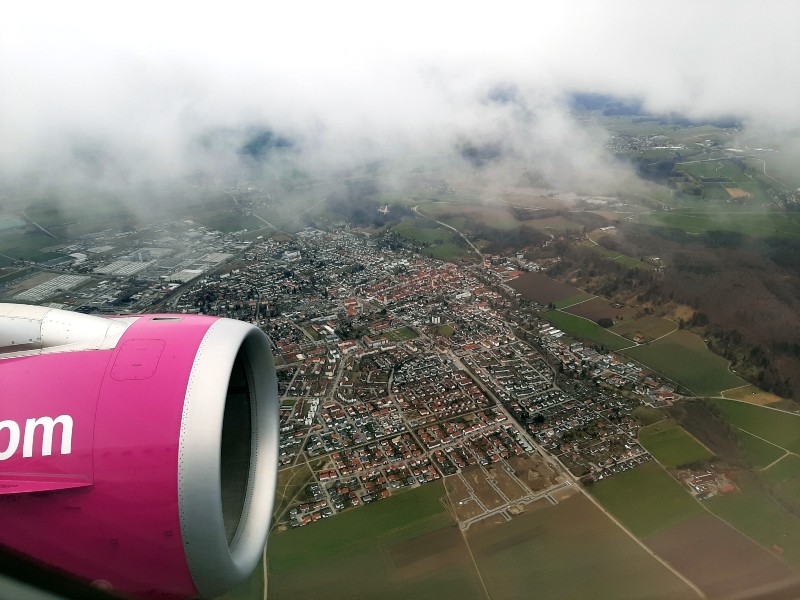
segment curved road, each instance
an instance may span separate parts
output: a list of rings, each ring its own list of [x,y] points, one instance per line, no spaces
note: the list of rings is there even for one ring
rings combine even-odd
[[[412,207],[413,211],[420,216],[432,220],[438,224],[451,230],[458,234],[472,249],[482,260],[484,257],[482,253],[461,231],[450,225],[434,218],[426,215],[419,211],[419,204]]]

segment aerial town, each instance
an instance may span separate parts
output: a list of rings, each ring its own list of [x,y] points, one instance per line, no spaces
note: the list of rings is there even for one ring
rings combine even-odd
[[[449,487],[463,495],[457,510],[462,528],[489,515],[510,516],[524,504],[546,497],[555,504],[561,488],[613,476],[652,458],[637,441],[638,425],[631,413],[642,404],[660,406],[677,398],[674,389],[636,363],[571,338],[533,315],[536,307],[507,284],[523,271],[537,268],[520,257],[483,256],[482,263],[452,263],[429,258],[394,240],[346,229],[323,231],[309,228],[294,235],[245,236],[221,233],[183,221],[146,227],[135,234],[101,233],[87,236],[80,242],[49,249],[57,256],[43,266],[20,265],[20,277],[7,279],[0,293],[4,300],[33,302],[97,314],[168,312],[219,315],[254,322],[270,335],[276,361],[281,399],[280,430],[280,466],[287,469],[307,464],[315,478],[276,515],[283,526],[300,527],[345,510],[387,498],[396,490],[447,478]]]

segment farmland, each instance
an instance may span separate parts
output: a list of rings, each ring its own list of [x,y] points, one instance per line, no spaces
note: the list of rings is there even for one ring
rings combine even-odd
[[[755,237],[772,237],[795,238],[800,237],[800,219],[795,215],[789,215],[759,211],[744,212],[744,211],[716,210],[677,209],[666,213],[649,213],[638,218],[639,223],[680,229],[689,233],[703,233],[709,231],[727,231]]]
[[[585,302],[581,302],[566,309],[566,312],[595,321],[602,318],[606,318],[614,320],[625,320],[630,319],[636,315],[636,309],[622,305],[614,305],[608,301],[599,297],[595,297]]]
[[[197,220],[198,222],[207,227],[225,233],[253,229],[255,226],[260,227],[261,223],[253,219],[250,215],[244,214],[237,212],[232,211],[228,212],[220,212],[215,214],[205,215]]]
[[[752,594],[759,594],[766,590],[784,590],[791,587],[795,594],[774,597],[795,597],[800,579],[792,569],[768,551],[725,523],[705,512],[686,520],[675,526],[645,539],[646,544],[695,583],[710,597],[746,597]]]
[[[468,252],[465,248],[453,243],[446,243],[442,244],[432,245],[424,251],[428,256],[442,260],[451,260],[468,254]]]
[[[768,494],[758,480],[756,475],[742,472],[738,474],[737,481],[739,492],[730,495],[713,497],[706,501],[706,506],[717,515],[768,549],[780,555],[788,563],[800,571],[800,519],[785,510],[773,499]]]
[[[695,334],[685,330],[678,330],[656,342],[624,350],[624,354],[661,373],[699,395],[714,395],[721,391],[744,384],[743,380],[728,370],[728,361],[708,350],[701,338]]]
[[[641,598],[687,598],[696,597],[690,588],[649,555],[619,529],[582,495],[576,494],[556,505],[524,513],[508,522],[477,528],[470,528],[467,539],[491,598],[606,598],[610,599]]]
[[[673,420],[667,419],[641,428],[638,434],[640,443],[662,464],[671,468],[677,468],[681,466],[708,460],[714,457],[713,453]]]
[[[540,304],[546,305],[550,303],[569,298],[573,298],[583,293],[582,290],[570,285],[555,280],[543,274],[534,272],[525,273],[510,282],[509,285],[523,296]]]
[[[761,390],[757,387],[752,385],[748,385],[724,391],[722,394],[723,397],[739,400],[750,403],[762,405],[770,405],[782,402],[782,399],[778,396]]]
[[[651,341],[675,331],[678,327],[675,323],[667,319],[651,316],[645,316],[632,321],[628,321],[615,325],[611,330],[618,334],[631,339],[638,334],[646,341]]]
[[[314,525],[294,531],[273,534],[268,545],[269,593],[270,598],[351,598],[359,595],[372,597],[393,598],[423,597],[476,599],[484,596],[462,537],[452,519],[438,500],[445,494],[441,482],[403,493],[356,511],[349,511]]]
[[[467,205],[458,205],[437,203],[421,205],[421,213],[449,224],[459,229],[466,227],[471,223],[491,223],[492,228],[503,230],[509,230],[517,228],[520,224],[508,208]]]
[[[593,298],[594,296],[591,294],[582,292],[576,295],[561,299],[553,303],[556,308],[561,309],[566,308]]]
[[[727,419],[738,428],[765,439],[774,444],[792,452],[800,453],[800,416],[772,409],[727,399],[715,399],[711,400],[722,412]]]
[[[764,202],[770,199],[759,179],[761,173],[759,169],[753,170],[741,160],[720,158],[716,160],[707,160],[691,162],[677,163],[675,167],[676,171],[686,173],[688,177],[700,187],[700,200],[715,201],[745,200],[749,202]]]
[[[751,465],[755,468],[763,468],[769,465],[785,454],[784,450],[745,431],[737,428],[738,436],[740,441],[741,449]]]
[[[800,456],[789,454],[767,469],[762,473],[766,484],[770,489],[775,497],[780,499],[785,505],[796,506],[800,503]]]
[[[653,424],[663,420],[665,415],[660,410],[644,405],[635,408],[632,415],[640,425],[644,426]]]
[[[558,310],[548,312],[543,315],[552,325],[562,330],[569,335],[581,339],[603,346],[611,350],[618,350],[630,346],[630,341],[602,327],[593,321]]]
[[[7,255],[15,259],[22,260],[28,260],[36,262],[41,262],[55,258],[62,256],[61,255],[47,251],[46,248],[59,244],[59,240],[51,237],[38,230],[34,231],[13,230],[13,231],[5,232],[0,240],[0,253]]]
[[[432,228],[415,226],[412,222],[407,222],[402,225],[394,228],[394,231],[400,235],[410,240],[428,244],[450,242],[456,234],[451,230],[441,227]]]
[[[541,216],[534,210],[527,211],[528,218],[517,218],[510,208],[503,206],[469,205],[437,204],[426,204],[421,206],[421,213],[449,224],[459,229],[466,229],[477,223],[488,224],[494,229],[509,231],[524,226],[545,231],[561,232],[566,231],[580,231],[584,226],[562,214],[553,214],[553,211],[542,212]]]
[[[690,496],[686,490],[659,465],[651,461],[594,484],[589,491],[599,502],[637,537],[645,537],[667,529],[693,516],[703,512],[702,507]]]
[[[747,181],[751,180],[739,165],[732,161],[728,160],[706,160],[702,161],[681,163],[676,164],[676,170],[685,172],[697,178],[723,180],[734,182],[742,180]]]
[[[585,247],[614,261],[624,266],[632,268],[639,268],[651,270],[654,268],[652,264],[646,263],[633,257],[625,255],[588,240],[579,243],[579,245]]]

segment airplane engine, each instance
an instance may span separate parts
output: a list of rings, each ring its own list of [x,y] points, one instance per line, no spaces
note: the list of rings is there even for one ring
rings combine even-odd
[[[183,315],[145,315],[107,318],[33,306],[0,304],[0,545],[61,571],[124,595],[162,599],[211,598],[226,592],[249,575],[262,556],[271,516],[277,469],[278,433],[278,389],[268,337],[253,325],[224,318]]]

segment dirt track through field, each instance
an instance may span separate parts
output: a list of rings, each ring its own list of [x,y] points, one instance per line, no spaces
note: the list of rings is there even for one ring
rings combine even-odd
[[[800,591],[800,576],[776,557],[715,517],[708,515],[698,515],[673,528],[645,539],[646,544],[692,581],[711,598],[760,597],[763,592],[768,598],[797,598]]]

